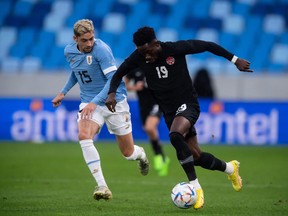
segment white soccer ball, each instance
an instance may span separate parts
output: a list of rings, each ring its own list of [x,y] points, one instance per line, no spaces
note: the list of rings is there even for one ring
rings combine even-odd
[[[195,188],[190,184],[185,182],[181,182],[174,186],[171,192],[171,197],[172,201],[176,207],[180,208],[185,209],[189,208],[194,205],[197,199],[197,194]]]

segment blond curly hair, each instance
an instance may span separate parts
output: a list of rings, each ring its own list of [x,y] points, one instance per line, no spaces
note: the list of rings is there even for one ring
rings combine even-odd
[[[82,20],[78,20],[74,25],[74,35],[79,37],[80,36],[86,33],[90,32],[94,32],[94,28],[93,21],[88,19],[80,19]]]

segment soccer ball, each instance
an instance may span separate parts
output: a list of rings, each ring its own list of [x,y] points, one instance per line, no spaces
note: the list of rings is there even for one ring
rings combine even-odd
[[[181,182],[174,186],[171,192],[171,197],[172,201],[176,207],[183,209],[187,209],[194,205],[197,199],[197,195],[196,191],[192,185],[188,183],[184,182]]]

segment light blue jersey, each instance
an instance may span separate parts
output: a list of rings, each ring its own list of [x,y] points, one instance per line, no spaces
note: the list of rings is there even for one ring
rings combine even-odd
[[[110,82],[113,75],[117,69],[113,55],[111,50],[109,46],[100,39],[95,39],[94,47],[90,53],[81,53],[77,48],[76,42],[70,44],[65,47],[64,54],[69,64],[72,71],[69,78],[66,83],[61,92],[65,94],[78,82],[80,89],[80,97],[82,103],[87,103],[92,102],[100,106],[104,106],[108,93]],[[117,102],[123,100],[127,95],[126,87],[123,81],[122,81],[116,92],[116,98]]]

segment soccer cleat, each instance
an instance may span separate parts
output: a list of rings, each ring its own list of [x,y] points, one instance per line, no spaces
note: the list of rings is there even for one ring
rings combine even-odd
[[[108,187],[104,186],[96,186],[96,187],[93,193],[93,196],[95,200],[99,200],[102,199],[107,200],[112,199],[112,193],[109,189]]]
[[[204,193],[202,189],[203,188],[200,188],[196,190],[197,195],[197,199],[193,207],[195,210],[202,208],[204,205]]]
[[[162,168],[163,164],[163,159],[162,155],[159,154],[159,155],[154,156],[153,163],[154,161],[154,168],[157,172],[158,171]]]
[[[167,157],[165,157],[165,162],[164,160],[162,166],[158,172],[158,175],[161,176],[167,176],[168,174],[168,170],[170,162],[170,159]]]
[[[147,175],[149,171],[149,162],[146,156],[147,155],[145,155],[145,159],[139,159],[138,164],[140,171],[143,176]],[[141,149],[144,153],[145,154],[144,148],[143,150],[142,146]]]
[[[242,186],[242,179],[239,174],[240,161],[239,163],[237,160],[234,160],[230,161],[230,162],[234,168],[234,170],[232,174],[227,176],[230,181],[231,179],[232,185],[235,191],[239,192],[241,190]]]

